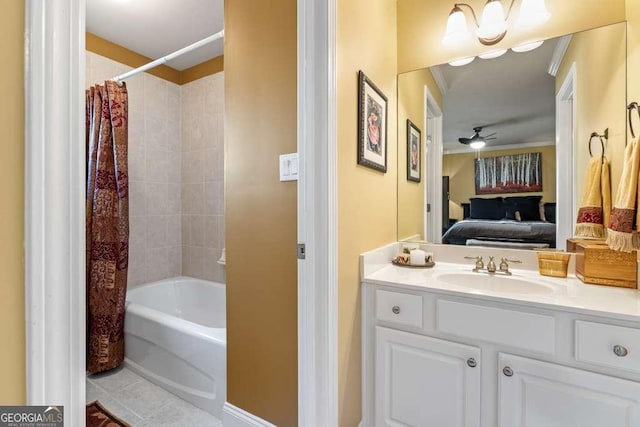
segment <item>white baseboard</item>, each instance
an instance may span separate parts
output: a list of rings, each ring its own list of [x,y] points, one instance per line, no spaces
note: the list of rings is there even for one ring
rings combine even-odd
[[[225,401],[223,408],[223,419],[222,419],[224,427],[276,427],[275,425],[268,422]]]

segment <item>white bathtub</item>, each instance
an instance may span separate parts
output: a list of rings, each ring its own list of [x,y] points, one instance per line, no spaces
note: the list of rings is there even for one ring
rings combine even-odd
[[[130,369],[151,381],[219,418],[226,398],[226,319],[225,288],[222,284],[186,277],[177,277],[139,286],[128,291],[127,296],[125,327],[125,363]]]

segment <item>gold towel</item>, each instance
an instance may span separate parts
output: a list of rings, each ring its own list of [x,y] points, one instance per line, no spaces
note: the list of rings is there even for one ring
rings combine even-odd
[[[619,251],[630,252],[637,248],[637,240],[634,229],[634,219],[637,227],[639,219],[636,214],[636,203],[638,199],[638,174],[640,170],[640,136],[625,147],[623,169],[621,177],[609,223],[607,235],[607,243],[610,249]]]
[[[596,238],[603,238],[605,235],[605,227],[608,223],[611,210],[611,192],[610,171],[609,164],[605,156],[590,159],[586,173],[584,190],[575,230],[575,237]]]

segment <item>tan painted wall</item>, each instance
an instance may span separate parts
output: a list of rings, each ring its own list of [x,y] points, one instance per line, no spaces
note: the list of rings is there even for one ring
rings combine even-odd
[[[397,233],[396,218],[397,171],[396,118],[396,0],[339,0],[337,12],[337,85],[338,184],[338,201],[339,309],[338,313],[339,387],[339,424],[346,427],[356,426],[361,418],[361,317],[358,259],[360,253],[396,240]],[[382,91],[388,98],[388,170],[385,174],[357,165],[357,120],[358,70],[362,70]]]
[[[493,47],[485,47],[476,40],[471,40],[459,46],[451,47],[443,45],[441,41],[445,31],[447,18],[453,6],[453,2],[449,0],[398,0],[398,72],[404,72],[448,62],[455,58],[471,56],[500,47],[510,47],[529,40],[554,37],[625,20],[625,0],[557,0],[545,2],[552,15],[550,20],[542,27],[532,30],[511,29],[502,41]],[[471,0],[467,2],[473,6],[480,15],[487,0]],[[516,14],[511,15],[510,21],[515,22]],[[517,1],[513,11],[517,11],[519,3]],[[637,0],[627,0],[627,4],[632,2]],[[472,23],[469,16],[467,22]]]
[[[296,0],[258,1],[226,0],[225,8],[225,160],[227,279],[227,348],[228,402],[279,426],[293,426],[297,424],[297,262],[296,258],[297,208],[296,182],[279,182],[278,155],[296,151],[297,31]],[[250,263],[245,262],[246,254],[250,254]]]
[[[419,234],[424,239],[424,195],[426,178],[425,173],[426,169],[424,158],[425,143],[427,139],[427,127],[425,122],[424,87],[427,87],[442,110],[442,98],[438,87],[434,80],[430,70],[426,68],[415,72],[398,75],[398,143],[399,147],[398,154],[398,239],[402,240]],[[421,130],[422,144],[421,182],[417,183],[406,179],[407,153],[406,149],[407,137],[406,122],[408,118]]]
[[[605,128],[609,127],[609,138],[605,152],[610,162],[612,189],[614,196],[618,185],[622,170],[624,149],[626,137],[626,111],[624,107],[626,103],[626,67],[625,63],[626,47],[625,41],[626,27],[624,22],[574,34],[556,77],[556,92],[558,92],[567,75],[572,64],[576,63],[577,87],[577,140],[574,149],[575,181],[577,196],[576,203],[580,203],[584,184],[586,167],[589,161],[588,141],[592,132],[602,133]],[[593,153],[600,152],[599,141],[595,138],[592,143]]]
[[[25,361],[24,290],[24,257],[23,253],[24,225],[24,93],[23,89],[24,1],[1,0],[0,26],[2,33],[0,40],[0,49],[4,57],[4,65],[0,70],[0,91],[3,95],[3,102],[0,108],[0,127],[3,131],[2,143],[0,143],[0,162],[1,166],[0,192],[2,199],[0,206],[0,336],[2,342],[0,349],[0,404],[4,405],[25,403]]]
[[[627,34],[627,102],[635,101],[640,103],[640,78],[637,77],[640,69],[640,1],[636,0],[626,0]],[[634,123],[636,135],[640,134],[640,120],[636,120]]]
[[[475,192],[474,161],[476,157],[474,153],[462,153],[450,154],[443,156],[443,175],[450,176],[450,207],[454,208],[450,211],[450,218],[462,219],[462,212],[461,203],[468,203],[470,198],[475,197],[519,196],[542,195],[543,202],[556,202],[556,159],[555,146],[542,146],[504,150],[488,151],[482,153],[480,157],[490,157],[535,152],[542,152],[542,174],[543,192],[484,195],[477,196]]]

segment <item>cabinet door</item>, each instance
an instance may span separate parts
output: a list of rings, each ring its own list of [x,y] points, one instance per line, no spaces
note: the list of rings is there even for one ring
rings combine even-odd
[[[640,427],[640,383],[630,381],[586,371],[500,353],[499,360],[499,403],[500,427]]]
[[[375,401],[376,426],[457,427],[476,427],[480,425],[480,352],[478,348],[376,326]]]

